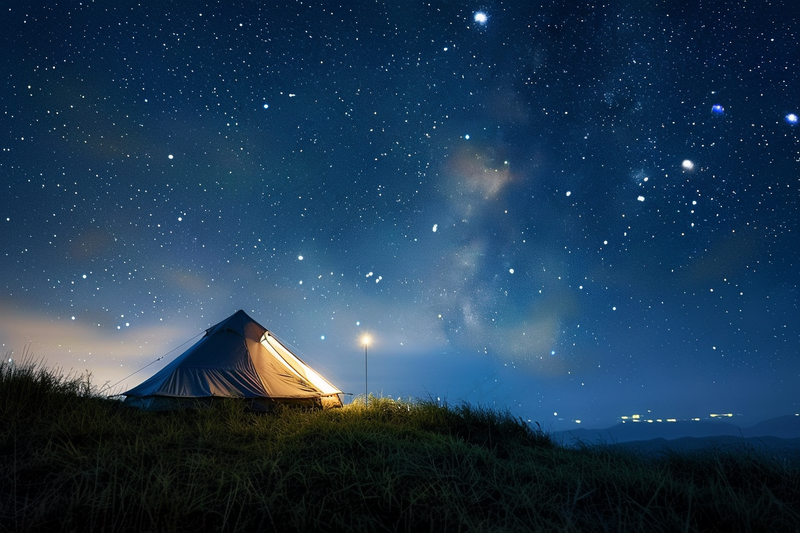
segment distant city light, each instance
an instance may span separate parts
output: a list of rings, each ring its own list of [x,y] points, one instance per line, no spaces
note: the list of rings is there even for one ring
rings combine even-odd
[[[679,421],[701,421],[701,417],[685,418],[678,418],[674,417],[664,418],[645,418],[639,414],[635,414],[633,415],[625,415],[619,416],[619,420],[623,423],[632,422],[663,423],[675,423]],[[715,418],[731,418],[735,415],[731,413],[713,413],[708,415],[708,418],[714,419]]]

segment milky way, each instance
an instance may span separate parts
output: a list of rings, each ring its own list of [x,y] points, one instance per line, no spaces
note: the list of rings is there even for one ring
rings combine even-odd
[[[364,392],[362,335],[371,334],[369,387],[377,395],[428,397],[498,406],[553,428],[611,424],[621,416],[650,410],[659,416],[686,418],[727,411],[752,420],[799,410],[800,338],[798,299],[800,167],[797,16],[794,2],[712,2],[684,7],[615,1],[604,4],[358,2],[335,5],[313,2],[257,3],[68,3],[3,8],[0,110],[0,171],[2,178],[0,340],[8,358],[19,359],[26,350],[68,370],[90,371],[97,386],[133,386],[163,366],[187,340],[242,308],[344,391]]]

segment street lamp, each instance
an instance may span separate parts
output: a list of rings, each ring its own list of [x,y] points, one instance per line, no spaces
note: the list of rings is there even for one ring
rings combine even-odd
[[[371,337],[366,334],[361,337],[361,342],[364,347],[365,357],[365,408],[368,404],[368,378],[368,368],[367,364],[368,358],[368,347],[371,341]]]

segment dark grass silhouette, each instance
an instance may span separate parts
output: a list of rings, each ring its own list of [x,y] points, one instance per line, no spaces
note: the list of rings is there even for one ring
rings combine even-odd
[[[282,409],[272,415],[247,414],[234,399],[194,411],[160,414],[139,412],[100,395],[86,376],[66,375],[31,362],[18,366],[0,365],[0,530],[18,532],[57,531],[136,532],[257,531],[577,531],[796,531],[800,520],[800,467],[797,460],[774,457],[750,448],[646,456],[602,444],[568,448],[556,444],[548,435],[505,412],[467,404],[450,406],[422,400],[396,401],[377,397],[328,412]]]

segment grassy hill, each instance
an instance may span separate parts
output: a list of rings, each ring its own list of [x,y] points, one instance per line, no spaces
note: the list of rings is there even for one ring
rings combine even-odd
[[[517,531],[796,531],[800,520],[800,463],[775,457],[745,447],[735,452],[716,450],[647,456],[605,446],[561,447],[543,432],[506,413],[471,405],[443,406],[424,401],[399,402],[371,397],[368,409],[361,403],[330,411],[283,410],[270,416],[243,412],[235,400],[193,412],[154,414],[130,410],[117,401],[99,397],[86,376],[69,376],[29,363],[22,367],[0,366],[0,531],[194,532],[199,531],[362,531],[512,532]]]

